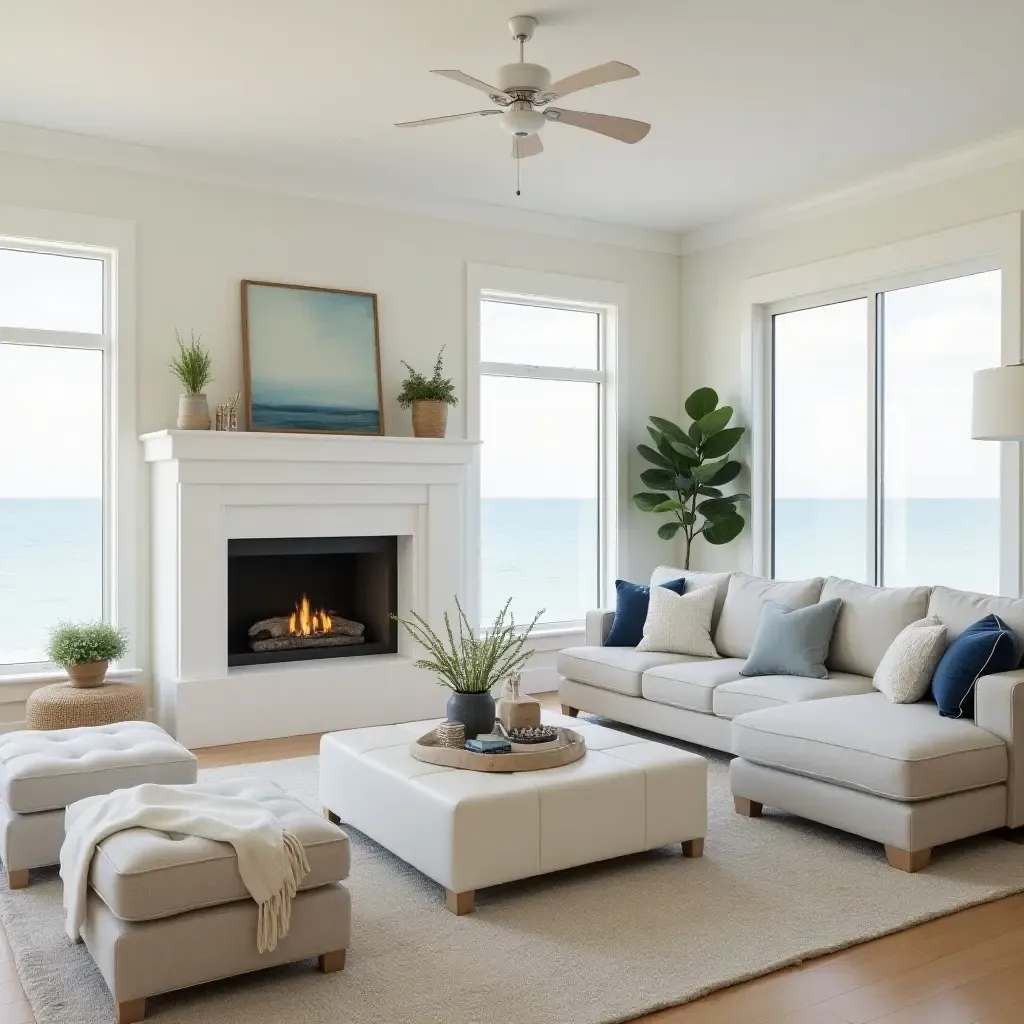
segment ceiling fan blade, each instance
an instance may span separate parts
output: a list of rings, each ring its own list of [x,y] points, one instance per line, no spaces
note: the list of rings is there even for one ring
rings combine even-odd
[[[538,134],[535,133],[524,137],[518,136],[513,136],[512,155],[514,159],[522,159],[540,154],[544,148],[541,140]]]
[[[500,89],[458,70],[432,70],[431,73],[439,75],[472,87],[486,93],[490,96],[511,102],[511,98]]]
[[[398,123],[394,126],[399,127],[411,127],[427,125],[479,116],[488,116],[496,114],[500,114],[504,111],[493,109],[483,110],[429,118]]]
[[[556,99],[574,92],[598,85],[638,76],[640,71],[619,61],[611,61],[606,63],[584,70],[552,83],[548,89],[544,90],[543,95],[549,99]]]
[[[558,108],[547,108],[544,113],[546,118],[557,123],[564,123],[593,131],[623,142],[633,144],[645,138],[650,130],[651,124],[627,118]]]

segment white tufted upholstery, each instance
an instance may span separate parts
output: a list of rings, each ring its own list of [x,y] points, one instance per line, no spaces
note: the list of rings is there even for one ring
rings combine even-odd
[[[148,782],[170,784],[194,783],[197,773],[197,763],[194,756],[153,722],[127,722],[98,727],[89,727],[47,732],[21,731],[0,736],[0,797],[11,811],[24,814],[62,808],[77,800]]]
[[[249,898],[239,873],[234,849],[228,843],[145,828],[135,828],[113,834],[98,846],[90,872],[90,883],[117,918],[126,921],[146,921]],[[253,778],[183,787],[204,792],[249,799],[261,803],[303,843],[311,869],[299,888],[308,889],[347,878],[350,862],[349,839],[342,831],[270,781]],[[67,822],[74,820],[81,805],[72,804],[67,810]]]

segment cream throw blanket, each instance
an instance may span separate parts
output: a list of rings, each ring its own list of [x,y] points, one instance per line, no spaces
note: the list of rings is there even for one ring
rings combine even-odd
[[[81,800],[74,805],[76,813],[69,821],[60,857],[60,875],[63,881],[67,933],[72,940],[77,940],[84,920],[89,869],[96,845],[115,832],[136,827],[193,835],[231,844],[237,856],[239,872],[247,890],[258,906],[257,947],[260,953],[275,950],[279,938],[286,936],[290,926],[291,899],[310,868],[301,843],[292,833],[281,828],[276,818],[261,804],[241,798],[207,793],[188,786],[143,785]]]

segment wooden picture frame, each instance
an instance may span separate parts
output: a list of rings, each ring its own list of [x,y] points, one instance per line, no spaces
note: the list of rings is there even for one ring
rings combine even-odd
[[[249,431],[383,435],[384,425],[377,298],[375,293],[244,279],[241,283],[241,304],[244,384],[247,423]]]

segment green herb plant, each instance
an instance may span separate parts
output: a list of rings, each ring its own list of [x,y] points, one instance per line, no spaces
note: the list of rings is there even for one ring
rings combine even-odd
[[[124,630],[102,622],[75,624],[63,621],[51,630],[47,648],[47,655],[53,663],[64,667],[98,661],[115,661],[123,657],[127,648],[127,637]]]
[[[403,364],[409,371],[398,397],[398,403],[403,408],[409,408],[415,401],[439,401],[449,406],[454,406],[459,403],[454,391],[454,381],[443,376],[443,356],[444,346],[442,346],[434,365],[432,377],[428,378],[403,360]]]
[[[179,350],[178,355],[173,358],[170,364],[170,369],[189,395],[198,395],[203,393],[208,385],[213,381],[212,368],[212,358],[206,347],[201,344],[201,336],[190,331],[190,340],[187,345],[176,330],[175,334]]]

